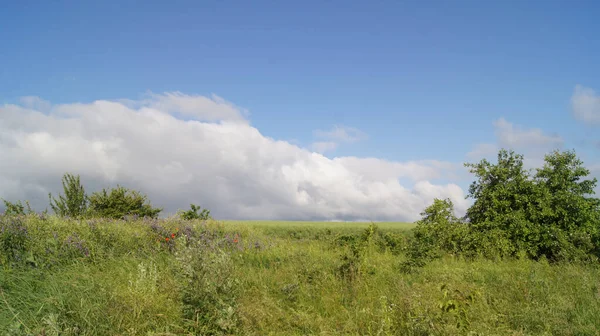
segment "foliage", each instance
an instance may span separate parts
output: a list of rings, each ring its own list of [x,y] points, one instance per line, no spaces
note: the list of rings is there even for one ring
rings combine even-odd
[[[73,174],[67,173],[63,176],[62,181],[64,196],[60,194],[58,200],[52,197],[51,193],[49,193],[50,205],[54,212],[58,215],[62,217],[66,216],[76,218],[84,216],[87,210],[88,200],[83,186],[81,183],[79,175],[75,176]]]
[[[25,255],[27,251],[28,239],[28,229],[24,224],[22,219],[11,216],[0,216],[0,266],[4,265],[8,265],[25,261]]]
[[[34,213],[28,201],[25,201],[25,205],[24,206],[20,200],[14,203],[8,201],[3,199],[3,203],[5,204],[5,209],[6,207],[4,214],[7,216],[19,216],[19,215],[23,216],[27,214],[31,214]]]
[[[470,186],[468,197],[475,200],[461,221],[453,216],[452,202],[437,200],[421,214],[423,218],[419,221],[407,254],[406,266],[421,266],[429,260],[440,257],[445,253],[458,254],[471,257],[479,255],[489,258],[499,258],[523,256],[535,259],[545,258],[551,261],[591,261],[600,257],[600,200],[592,197],[597,179],[585,179],[590,173],[573,151],[553,151],[545,156],[545,164],[533,174],[525,170],[522,155],[502,149],[498,154],[498,162],[493,164],[484,159],[475,164],[469,163],[465,164],[477,178]]]
[[[437,199],[421,213],[422,219],[417,222],[417,227],[412,231],[413,235],[411,242],[406,251],[407,260],[401,265],[405,271],[410,271],[415,267],[420,267],[429,261],[442,256],[445,251],[454,254],[461,252],[464,243],[463,240],[467,231],[466,224],[459,220],[454,214],[454,203],[449,199]]]
[[[93,193],[89,198],[89,211],[91,216],[107,218],[120,219],[127,215],[132,215],[142,217],[156,218],[163,208],[154,208],[149,202],[146,196],[137,191],[128,189],[119,185],[108,192],[105,188],[100,192]]]
[[[201,210],[201,206],[192,204],[190,204],[190,210],[185,211],[180,214],[181,218],[185,220],[192,220],[196,219],[205,220],[211,219],[210,212],[208,209],[203,209],[199,214],[198,211]]]
[[[166,219],[131,219],[124,226],[122,221],[96,218],[83,220],[34,215],[0,217],[1,228],[18,239],[9,244],[15,253],[0,271],[0,335],[17,335],[306,335],[595,335],[600,328],[600,268],[589,264],[554,264],[526,259],[491,261],[481,258],[465,260],[444,255],[411,274],[401,273],[397,261],[404,258],[401,238],[408,234],[405,225],[374,225],[367,223],[322,223],[320,228],[310,223],[297,222],[294,226],[269,222],[258,224],[187,221],[174,217]],[[428,211],[427,220],[455,219],[447,212],[449,204],[441,200],[436,211]],[[357,259],[353,260],[353,277],[342,276],[343,256],[352,256],[352,244],[357,250]],[[324,238],[318,234],[307,234],[310,230],[320,233],[331,232]],[[291,235],[298,230],[300,239]]]

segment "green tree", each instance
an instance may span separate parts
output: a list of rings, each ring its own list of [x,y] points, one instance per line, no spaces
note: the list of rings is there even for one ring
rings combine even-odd
[[[127,215],[136,215],[142,217],[147,217],[156,218],[163,208],[154,208],[149,202],[146,196],[137,191],[128,189],[119,185],[108,192],[105,188],[100,192],[93,193],[89,198],[90,205],[89,206],[90,215],[94,216],[118,219],[122,218]]]
[[[25,205],[24,206],[20,200],[15,203],[10,202],[4,199],[3,198],[3,202],[5,205],[5,209],[6,207],[4,214],[9,216],[20,215],[24,215],[34,213],[28,201],[25,201]]]
[[[543,167],[537,169],[534,175],[524,169],[522,155],[503,149],[498,152],[498,162],[494,164],[484,160],[474,164],[470,163],[465,164],[477,178],[470,186],[468,197],[473,198],[474,202],[462,220],[457,220],[452,213],[452,202],[437,200],[423,212],[414,234],[415,239],[408,251],[408,256],[416,260],[423,261],[440,255],[441,251],[449,253],[460,253],[466,255],[481,255],[491,258],[523,255],[535,259],[544,257],[552,261],[567,260],[579,260],[584,261],[597,260],[600,256],[600,200],[592,197],[597,183],[596,178],[586,178],[590,173],[573,151],[554,151],[545,156]],[[467,225],[454,225],[462,222]]]
[[[190,204],[190,210],[185,211],[180,214],[181,218],[185,220],[192,220],[194,219],[207,220],[211,218],[209,209],[203,209],[198,205]],[[198,211],[202,209],[202,210],[199,214]]]
[[[439,257],[443,252],[456,253],[461,253],[463,246],[462,240],[468,229],[465,223],[455,216],[454,211],[454,203],[449,199],[437,199],[436,197],[431,205],[426,208],[421,213],[422,219],[416,222],[417,226],[413,230],[413,236],[407,249],[407,261],[402,265],[406,270],[416,266],[421,266],[430,260]]]
[[[586,179],[590,172],[583,164],[574,151],[554,151],[545,156],[545,163],[543,167],[537,169],[535,179],[539,186],[544,189],[547,202],[537,218],[542,228],[541,232],[540,253],[551,259],[580,259],[591,253],[598,254],[598,241],[600,221],[600,203],[598,199],[591,197],[597,184],[597,178]]]
[[[62,182],[64,194],[64,196],[60,194],[58,199],[53,198],[51,193],[49,193],[50,205],[53,211],[58,215],[62,217],[68,216],[76,218],[85,215],[87,209],[88,199],[83,186],[81,183],[79,175],[76,176],[72,174],[68,173],[63,176]]]
[[[547,201],[547,195],[537,186],[524,166],[523,162],[524,156],[511,150],[501,149],[497,156],[497,163],[493,164],[484,159],[477,163],[466,163],[465,165],[476,177],[469,188],[468,198],[474,199],[474,204],[466,211],[466,218],[470,225],[471,233],[468,245],[473,252],[500,256],[515,255],[520,252],[525,252],[530,256],[536,256],[538,252],[538,244],[540,237],[540,227],[536,220],[541,209]]]

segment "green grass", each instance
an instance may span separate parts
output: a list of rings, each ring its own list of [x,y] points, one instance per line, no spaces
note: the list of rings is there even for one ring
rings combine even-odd
[[[600,269],[597,265],[551,264],[526,260],[463,260],[449,256],[431,263],[416,272],[407,274],[401,271],[405,238],[412,224],[394,223],[377,223],[378,231],[369,231],[369,223],[322,223],[262,221],[186,222],[175,219],[160,221],[71,221],[30,217],[17,220],[0,217],[0,263],[0,335],[199,335],[222,334],[247,335],[465,335],[470,332],[474,335],[598,335],[600,328]],[[176,238],[165,241],[173,232]]]
[[[262,228],[269,228],[273,227],[278,228],[312,228],[327,229],[325,228],[334,229],[366,229],[372,222],[336,222],[298,221],[286,221],[252,220],[237,221],[235,220],[226,220],[221,222],[229,226],[246,226]],[[415,227],[416,224],[412,223],[398,222],[374,222],[381,230],[409,230]]]

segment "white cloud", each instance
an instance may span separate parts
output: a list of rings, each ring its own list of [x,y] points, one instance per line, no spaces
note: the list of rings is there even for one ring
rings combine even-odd
[[[551,135],[545,134],[540,128],[534,128],[526,129],[521,126],[515,125],[507,121],[503,117],[494,122],[496,143],[486,143],[478,144],[467,155],[468,159],[477,160],[483,158],[495,158],[500,148],[511,149],[525,156],[524,163],[527,168],[531,168],[539,166],[543,161],[543,156],[554,149],[561,148],[564,142],[563,138],[557,135]]]
[[[502,147],[513,148],[539,148],[543,149],[554,148],[563,144],[563,139],[557,135],[545,135],[542,130],[538,128],[524,129],[520,126],[516,126],[502,118],[499,118],[494,124],[499,145]]]
[[[600,97],[593,89],[578,85],[577,85],[571,98],[571,104],[572,112],[577,119],[589,124],[600,124]]]
[[[354,142],[366,139],[367,137],[366,133],[356,128],[337,125],[333,125],[335,126],[329,131],[317,130],[313,133],[316,137],[328,139],[333,141],[344,142]]]
[[[265,137],[244,118],[244,111],[221,99],[169,93],[138,101],[97,101],[87,104],[44,105],[45,112],[38,110],[37,99],[28,99],[23,105],[3,105],[0,110],[0,196],[10,200],[27,199],[39,210],[48,206],[48,192],[61,192],[60,179],[65,172],[79,173],[89,192],[120,184],[145,192],[155,205],[164,207],[167,214],[194,203],[207,207],[218,218],[244,219],[385,220],[415,220],[434,197],[444,198],[449,197],[455,202],[459,215],[469,206],[461,188],[454,184],[434,185],[429,180],[444,176],[444,172],[453,166],[448,163],[433,161],[411,162],[392,162],[371,158],[344,157],[331,159],[289,143]],[[329,135],[337,139],[355,139],[356,133],[338,130]],[[411,181],[403,186],[398,179]]]
[[[313,132],[315,137],[326,140],[327,141],[319,141],[312,143],[311,148],[317,152],[322,153],[334,150],[339,147],[340,143],[352,143],[364,140],[368,137],[366,133],[356,128],[337,125],[334,125],[332,129],[328,131],[320,130],[316,130]]]
[[[335,150],[338,146],[339,145],[335,142],[329,141],[325,141],[321,142],[316,142],[312,143],[311,148],[315,151],[322,154],[328,151],[330,151]]]

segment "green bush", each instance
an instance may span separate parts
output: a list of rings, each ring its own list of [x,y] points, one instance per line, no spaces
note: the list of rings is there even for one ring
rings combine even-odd
[[[189,204],[191,209],[180,213],[180,217],[185,220],[192,220],[196,219],[205,220],[211,219],[210,212],[208,209],[203,209],[199,214],[198,211],[202,209],[199,205]]]
[[[59,199],[53,198],[51,193],[49,193],[50,205],[54,212],[61,217],[67,217],[65,216],[76,218],[84,216],[87,210],[88,200],[83,186],[78,175],[74,176],[73,174],[68,173],[63,176],[62,183],[65,196],[59,194]]]
[[[600,255],[600,200],[592,197],[597,179],[583,179],[590,174],[573,151],[555,151],[545,156],[545,164],[533,174],[524,169],[523,156],[503,149],[498,154],[498,162],[493,164],[484,159],[475,164],[465,164],[477,178],[470,186],[468,197],[474,199],[473,205],[467,210],[464,218],[459,219],[454,216],[452,203],[448,200],[437,200],[421,214],[423,218],[419,221],[408,249],[405,266],[421,266],[426,262],[447,253],[469,256],[481,255],[487,258],[498,258],[524,256],[534,259],[544,258],[553,261],[586,261],[597,260]]]
[[[89,198],[89,215],[93,217],[99,217],[116,219],[120,219],[127,215],[156,218],[163,208],[154,208],[149,202],[146,196],[137,191],[132,191],[122,186],[118,186],[108,192],[105,188],[100,192],[93,193]]]
[[[34,213],[28,201],[25,201],[25,205],[23,205],[21,201],[17,201],[16,203],[13,203],[3,199],[3,203],[5,204],[5,209],[6,207],[4,214],[7,216],[17,216],[21,215],[21,216],[29,214]]]

